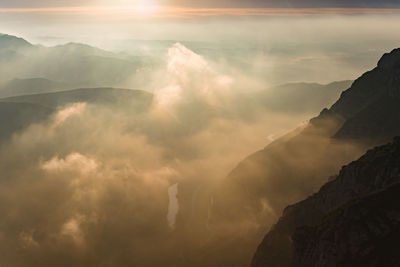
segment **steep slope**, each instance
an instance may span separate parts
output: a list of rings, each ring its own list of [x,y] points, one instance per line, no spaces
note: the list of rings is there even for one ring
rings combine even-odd
[[[400,237],[400,206],[398,203],[400,192],[400,185],[398,184],[379,192],[357,200],[351,201],[328,216],[323,221],[320,225],[313,227],[304,227],[297,229],[292,237],[294,253],[293,258],[293,266],[304,267],[316,266],[327,267],[341,266],[345,267],[358,266],[381,266],[394,267],[400,265],[400,256],[398,252],[398,244]]]
[[[253,240],[254,251],[264,234],[279,217],[284,207],[296,202],[317,191],[340,167],[362,155],[370,147],[390,141],[395,136],[400,134],[400,125],[398,121],[400,117],[400,96],[399,76],[400,50],[394,50],[382,58],[376,68],[366,73],[356,80],[349,89],[344,92],[336,103],[329,109],[324,109],[319,116],[311,120],[308,125],[270,144],[266,148],[251,155],[241,162],[215,190],[212,209],[211,224],[218,228],[229,222],[233,229],[234,233],[243,232],[245,236]],[[249,262],[252,256],[248,256]]]
[[[386,189],[400,182],[400,138],[395,138],[394,142],[369,151],[359,159],[342,168],[338,176],[333,180],[324,185],[317,193],[303,201],[291,206],[287,207],[279,221],[266,236],[257,251],[252,262],[252,266],[308,266],[338,266],[333,264],[335,260],[345,260],[349,263],[356,258],[349,259],[349,253],[355,252],[354,257],[361,252],[363,242],[374,244],[373,234],[365,236],[360,233],[367,230],[361,227],[351,237],[351,231],[357,228],[356,221],[368,225],[373,229],[373,218],[379,219],[386,212],[390,213],[395,205],[397,197],[395,193],[399,190],[398,185],[395,189],[391,189],[386,193],[379,193],[374,197],[369,195]],[[394,226],[388,226],[387,230],[398,230],[399,223],[397,214],[392,212]],[[348,238],[355,242],[355,247],[348,247],[352,244],[335,240]],[[292,239],[296,248],[294,261],[292,255]],[[309,226],[309,228],[298,229],[294,238],[291,238],[296,229],[305,226]],[[368,254],[374,252],[366,250],[363,256],[368,258]],[[369,266],[367,265],[343,265],[339,266]],[[337,250],[337,258],[329,258],[334,255]],[[344,234],[332,236],[339,231]],[[324,258],[322,253],[326,253],[328,258]],[[329,245],[332,249],[335,244],[337,248],[329,250]],[[388,204],[389,200],[393,201],[392,205]],[[326,219],[322,218],[332,212]],[[359,200],[356,199],[365,197],[367,198]],[[399,211],[397,206],[394,211]],[[347,203],[346,207],[340,207]],[[382,234],[377,231],[376,235]],[[378,214],[379,210],[383,212]],[[365,259],[359,258],[360,261]]]

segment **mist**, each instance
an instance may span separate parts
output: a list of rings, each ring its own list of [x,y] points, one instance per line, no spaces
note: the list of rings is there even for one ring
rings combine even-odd
[[[260,81],[262,86],[271,86],[288,82],[312,82],[327,83],[340,80],[353,80],[367,69],[373,67],[380,55],[398,45],[398,36],[396,26],[399,22],[399,16],[395,14],[318,15],[310,16],[275,16],[257,17],[213,16],[182,18],[148,18],[138,19],[126,18],[120,14],[94,14],[45,13],[11,14],[5,13],[0,16],[0,32],[23,36],[32,42],[52,46],[73,42],[88,44],[118,53],[127,53],[135,57],[151,61],[150,67],[154,68],[155,61],[164,60],[169,48],[175,43],[179,42],[196,53],[200,54],[229,74],[250,76],[252,84],[241,90],[252,90],[256,81]],[[136,68],[145,69],[148,64]],[[35,26],[27,29],[26,24]],[[90,65],[89,70],[97,66]]]
[[[6,13],[0,17],[0,31],[25,37],[30,43],[11,38],[13,44],[0,47],[0,108],[5,108],[0,117],[4,134],[0,135],[0,213],[4,215],[0,225],[0,265],[16,267],[33,266],[247,266],[263,235],[281,215],[283,208],[311,194],[339,170],[340,166],[360,155],[366,147],[344,141],[332,142],[330,138],[343,122],[343,117],[331,118],[320,125],[310,124],[309,120],[319,114],[322,109],[331,106],[359,74],[373,66],[381,52],[396,45],[396,27],[399,16],[295,17],[245,18],[240,23],[230,18],[214,18],[208,22],[198,17],[187,22],[158,20],[150,23],[107,23],[98,18],[80,18],[70,25],[68,14],[60,19],[47,14],[31,14],[15,24]],[[256,159],[272,143],[268,179],[264,180]],[[288,181],[279,179],[300,165],[304,166],[302,174],[308,180]],[[328,155],[331,161],[324,163],[314,172],[314,167],[322,155]],[[279,144],[300,133],[296,141],[282,148]],[[40,31],[25,29],[27,21],[40,27]],[[235,178],[241,175],[249,176],[246,183]],[[244,165],[246,174],[238,173],[236,168]],[[286,170],[273,168],[285,161]],[[251,154],[251,160],[241,161]],[[16,105],[22,115],[14,111]],[[35,82],[35,91],[29,91]]]
[[[60,264],[79,266],[95,265],[118,266],[130,265],[143,266],[186,266],[192,252],[207,243],[211,235],[207,229],[207,218],[196,219],[209,212],[207,205],[214,184],[221,180],[243,158],[304,120],[310,114],[288,115],[278,112],[264,113],[265,107],[254,105],[254,109],[239,109],[236,104],[239,96],[233,85],[234,79],[214,69],[204,58],[177,42],[168,51],[164,67],[155,69],[146,90],[154,92],[153,100],[138,112],[136,107],[138,100],[128,94],[122,102],[110,102],[109,98],[100,97],[101,102],[80,102],[74,98],[68,103],[62,104],[66,96],[55,101],[51,97],[62,92],[5,98],[2,103],[29,103],[45,106],[50,109],[50,115],[31,124],[3,139],[0,152],[2,177],[1,181],[2,201],[1,211],[5,216],[0,229],[3,255],[1,263],[8,266],[52,266]],[[182,226],[190,224],[190,233]],[[116,98],[122,92],[115,91]]]

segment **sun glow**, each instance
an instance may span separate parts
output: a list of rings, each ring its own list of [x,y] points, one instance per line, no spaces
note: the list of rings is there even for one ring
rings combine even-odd
[[[136,15],[143,17],[147,17],[152,16],[157,12],[158,7],[155,1],[149,0],[141,0],[136,4],[134,10],[135,8]]]
[[[48,14],[55,13],[84,16],[102,16],[103,19],[120,19],[122,20],[140,18],[187,18],[200,17],[223,16],[269,16],[276,17],[281,16],[285,17],[294,16],[310,16],[333,15],[387,14],[400,14],[400,9],[380,8],[376,9],[372,8],[196,8],[176,6],[168,6],[158,5],[156,1],[152,0],[116,0],[111,6],[108,1],[98,3],[98,5],[88,6],[70,6],[48,7],[18,8],[4,8],[0,7],[0,14],[5,13],[31,13]]]

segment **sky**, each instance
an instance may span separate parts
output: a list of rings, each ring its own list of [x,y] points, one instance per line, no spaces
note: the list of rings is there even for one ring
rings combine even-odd
[[[227,8],[237,7],[256,8],[271,8],[275,7],[286,8],[335,8],[340,7],[373,8],[391,8],[400,6],[400,0],[288,0],[284,1],[278,0],[216,0],[206,0],[202,1],[194,0],[158,0],[157,4],[164,6],[180,6],[204,8],[220,7]],[[87,0],[83,1],[79,0],[2,0],[0,4],[1,8],[42,7],[78,6],[97,5],[127,5],[140,3],[146,1],[140,0]]]
[[[248,1],[226,0],[88,0],[0,0],[0,32],[22,37],[35,44],[50,46],[74,42],[84,43],[115,52],[128,52],[132,54],[153,53],[165,55],[167,47],[160,48],[161,44],[133,43],[134,40],[145,40],[183,42],[199,42],[191,46],[196,52],[229,69],[238,66],[243,70],[255,72],[257,77],[265,77],[269,84],[276,84],[297,81],[308,81],[326,83],[337,80],[353,79],[366,69],[372,68],[383,53],[400,46],[397,26],[400,20],[400,0],[346,0],[294,0],[278,1],[252,0]],[[147,48],[154,45],[152,49]]]
[[[343,14],[375,14],[398,13],[400,9],[400,0],[287,0],[251,0],[247,1],[239,0],[206,0],[202,1],[192,0],[81,0],[2,0],[0,3],[0,15],[17,14],[39,14],[42,16],[54,15],[66,19],[66,16],[107,16],[113,19],[167,19],[194,18],[216,16],[301,16],[320,15]]]

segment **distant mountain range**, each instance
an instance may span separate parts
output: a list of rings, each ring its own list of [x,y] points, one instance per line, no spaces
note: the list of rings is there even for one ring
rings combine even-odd
[[[333,104],[344,90],[350,87],[353,81],[349,81],[338,81],[327,84],[309,83],[302,82],[296,83],[289,83],[276,86],[260,91],[243,96],[242,96],[238,105],[245,103],[247,105],[256,105],[261,106],[268,112],[301,113],[316,113],[325,107]],[[248,108],[248,106],[244,106],[243,109]]]
[[[136,74],[137,70],[145,65],[152,65],[153,59],[149,57],[130,56],[125,54],[117,54],[93,47],[85,44],[73,43],[51,47],[46,47],[39,45],[34,45],[21,38],[4,34],[0,36],[0,81],[6,81],[15,78],[20,78],[41,77],[62,82],[77,84],[81,84],[92,87],[97,85],[112,86],[122,82]]]

